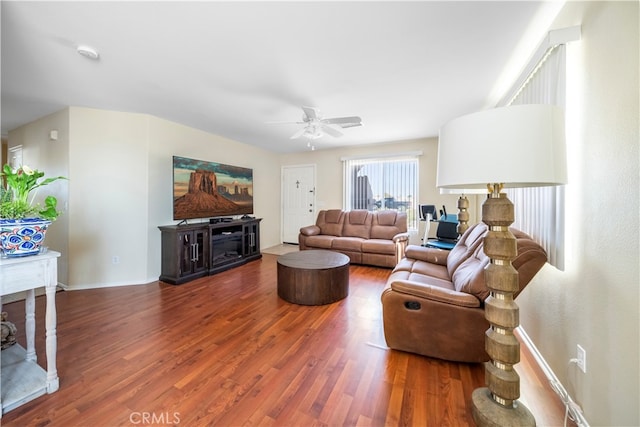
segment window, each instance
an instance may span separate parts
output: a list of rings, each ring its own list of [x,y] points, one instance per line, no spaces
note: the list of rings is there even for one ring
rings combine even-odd
[[[23,155],[22,144],[14,147],[9,148],[8,153],[9,158],[7,163],[11,165],[14,170],[18,169],[19,167],[23,165]]]
[[[540,187],[509,189],[505,191],[515,207],[515,219],[513,226],[529,234],[547,251],[549,263],[559,269],[564,271],[565,223],[564,218],[565,190],[563,186],[557,187]],[[566,44],[559,44],[549,48],[531,73],[506,105],[531,104],[550,104],[564,107],[566,94]]]
[[[344,172],[343,180],[344,184],[344,206],[346,210],[363,209],[372,211],[379,210],[395,210],[407,212],[408,224],[409,229],[418,229],[417,207],[418,185],[418,157],[419,153],[410,153],[396,156],[368,158],[343,158]]]

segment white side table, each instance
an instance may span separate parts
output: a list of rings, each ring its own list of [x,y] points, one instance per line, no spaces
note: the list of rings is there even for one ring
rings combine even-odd
[[[17,343],[1,352],[1,385],[0,416],[9,411],[46,393],[52,393],[59,389],[59,380],[56,367],[56,354],[57,350],[55,293],[57,284],[57,259],[61,254],[52,250],[43,254],[18,258],[0,258],[0,311],[1,309],[1,296],[26,291],[25,309],[26,315],[25,324],[26,350]],[[35,347],[35,289],[44,286],[46,294],[46,308],[45,321],[47,372],[38,365]]]

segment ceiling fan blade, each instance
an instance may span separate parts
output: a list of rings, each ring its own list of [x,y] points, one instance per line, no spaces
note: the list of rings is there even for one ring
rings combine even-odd
[[[320,138],[325,134],[335,138],[341,137],[344,134],[336,127],[344,128],[353,127],[362,125],[361,118],[357,116],[343,117],[338,117],[326,119],[321,118],[319,110],[313,107],[301,106],[304,114],[301,122],[269,122],[267,123],[296,124],[304,124],[304,126],[293,134],[289,139],[297,139],[303,137],[313,140]]]
[[[296,121],[268,121],[264,123],[267,124],[306,124],[306,122]]]
[[[301,137],[305,132],[308,129],[305,127],[303,127],[291,136],[290,139],[297,139]]]
[[[315,108],[311,107],[301,106],[302,110],[303,110],[307,120],[304,120],[305,122],[310,121],[316,120],[318,117],[317,111]]]
[[[346,123],[344,124],[339,124],[340,127],[344,129],[344,128],[348,128],[353,127],[362,126],[362,123]]]
[[[342,133],[335,129],[330,126],[323,124],[321,127],[322,131],[331,136],[335,138],[339,137],[343,135]]]
[[[349,127],[360,126],[362,121],[360,117],[356,116],[350,117],[340,117],[334,118],[322,119],[321,122],[327,124],[335,124],[339,125],[344,128]]]

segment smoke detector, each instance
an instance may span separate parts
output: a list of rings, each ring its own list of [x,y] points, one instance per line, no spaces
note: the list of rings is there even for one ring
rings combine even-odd
[[[87,58],[94,60],[98,60],[99,58],[99,54],[97,50],[89,46],[84,45],[81,45],[77,46],[77,52],[81,55]]]

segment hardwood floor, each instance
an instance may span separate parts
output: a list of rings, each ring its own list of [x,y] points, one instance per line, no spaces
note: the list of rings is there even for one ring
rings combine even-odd
[[[406,425],[429,426],[473,426],[469,399],[474,388],[484,385],[484,367],[480,364],[458,364],[387,349],[382,332],[380,294],[391,270],[360,266],[350,266],[350,294],[345,300],[325,306],[298,306],[279,299],[276,292],[276,255],[265,254],[262,259],[232,270],[178,286],[156,282],[145,285],[57,293],[58,321],[58,368],[60,389],[2,415],[2,426],[115,426],[140,425],[225,426],[271,425],[276,426],[385,426]],[[523,399],[541,426],[562,425],[565,410],[529,359],[523,356],[522,383]],[[44,364],[44,297],[36,298],[38,361]],[[16,302],[2,307],[19,329],[19,340],[24,346],[24,303]]]

